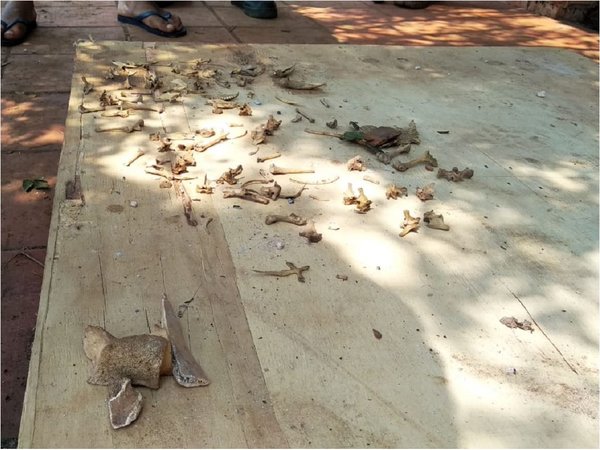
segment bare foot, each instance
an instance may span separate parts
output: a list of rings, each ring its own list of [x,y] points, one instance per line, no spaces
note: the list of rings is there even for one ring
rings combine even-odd
[[[7,1],[2,10],[2,20],[9,26],[16,20],[35,21],[36,17],[36,14],[33,1]],[[27,30],[26,26],[22,23],[18,23],[6,30],[2,25],[2,39],[16,41],[22,38]]]
[[[133,18],[146,11],[155,11],[162,15],[167,14],[167,12],[157,7],[155,2],[145,1],[118,1],[118,6],[117,10],[119,15]],[[181,20],[178,16],[172,15],[167,21],[158,16],[150,16],[142,20],[147,26],[160,30],[167,33],[171,33],[182,29],[183,27]]]

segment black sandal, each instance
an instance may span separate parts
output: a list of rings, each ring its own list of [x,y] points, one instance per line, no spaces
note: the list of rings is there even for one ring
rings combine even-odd
[[[24,42],[35,28],[37,27],[37,23],[35,19],[33,20],[17,19],[9,25],[4,21],[0,21],[4,31],[2,31],[2,46],[15,46],[20,44]],[[17,24],[22,24],[25,28],[23,35],[18,38],[14,39],[4,39],[4,33],[9,30]]]

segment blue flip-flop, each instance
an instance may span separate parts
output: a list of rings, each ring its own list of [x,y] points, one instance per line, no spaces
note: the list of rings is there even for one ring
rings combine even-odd
[[[156,11],[146,11],[134,17],[129,17],[121,15],[118,15],[118,21],[122,23],[138,26],[148,32],[163,37],[180,37],[186,35],[187,31],[185,27],[171,32],[166,32],[149,26],[142,21],[145,19],[152,16],[157,16],[167,21],[173,16],[169,11],[162,14]]]
[[[1,24],[4,29],[2,34],[1,46],[13,46],[18,45],[24,42],[28,37],[33,30],[37,27],[37,23],[35,19],[33,20],[17,19],[9,25],[4,21],[0,20]],[[17,24],[21,24],[25,26],[25,31],[21,37],[14,39],[5,39],[3,34]]]

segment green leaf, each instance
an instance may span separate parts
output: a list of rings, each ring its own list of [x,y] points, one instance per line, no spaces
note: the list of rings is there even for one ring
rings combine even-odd
[[[341,138],[344,140],[351,142],[355,142],[359,140],[363,139],[364,135],[362,132],[358,131],[348,131],[344,133],[343,134]]]
[[[26,192],[30,192],[34,187],[35,183],[34,180],[26,179],[24,179],[22,183],[23,190]]]

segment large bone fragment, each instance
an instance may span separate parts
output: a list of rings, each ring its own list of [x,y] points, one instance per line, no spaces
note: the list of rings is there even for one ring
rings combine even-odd
[[[207,386],[210,382],[204,371],[195,359],[191,352],[187,347],[180,323],[175,314],[172,306],[165,295],[162,296],[162,325],[167,331],[171,345],[173,369],[173,375],[178,383],[185,387]]]
[[[168,341],[160,336],[150,335],[139,335],[116,338],[102,328],[94,326],[88,326],[85,331],[84,342],[84,351],[86,355],[92,362],[91,371],[87,383],[99,385],[108,385],[119,382],[122,378],[129,378],[134,385],[142,385],[154,389],[158,389],[161,368],[164,358],[167,353]]]
[[[142,394],[132,388],[130,379],[124,378],[109,385],[108,394],[108,400],[107,400],[111,425],[115,429],[126,427],[136,420],[142,408],[143,399]]]

